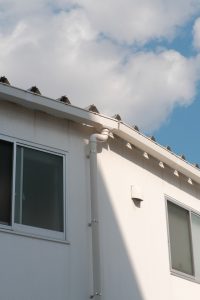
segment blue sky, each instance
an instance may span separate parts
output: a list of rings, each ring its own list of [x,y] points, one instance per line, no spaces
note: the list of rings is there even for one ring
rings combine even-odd
[[[198,163],[200,166],[200,142],[199,138],[200,134],[200,118],[199,114],[200,110],[200,103],[199,92],[195,100],[190,106],[185,108],[181,107],[176,108],[170,116],[164,125],[158,130],[154,133],[158,142],[163,145],[169,145],[173,152],[177,153],[178,155],[183,154],[185,155],[187,160],[192,163]]]
[[[193,102],[189,106],[183,107],[175,107],[164,123],[159,129],[154,131],[153,133],[156,137],[157,141],[164,146],[169,145],[173,151],[179,155],[184,154],[189,162],[194,163],[198,163],[200,166],[200,142],[199,138],[200,128],[200,86],[198,83],[196,91],[196,95]],[[187,57],[191,57],[196,54],[196,50],[193,45],[193,29],[195,18],[193,18],[188,22],[180,29],[180,33],[177,38],[170,42],[165,44],[166,47],[172,48],[178,51],[182,54]]]
[[[67,95],[72,103],[77,106],[84,107],[94,103],[101,113],[111,116],[119,113],[125,123],[138,125],[140,129],[148,135],[153,134],[162,145],[169,144],[177,154],[184,152],[189,161],[200,163],[198,133],[200,127],[198,119],[200,89],[200,0],[109,0],[105,1],[93,0],[0,0],[0,68],[2,75],[7,76],[12,85],[25,89],[29,88],[33,85],[37,85],[43,95],[56,99],[63,95]]]

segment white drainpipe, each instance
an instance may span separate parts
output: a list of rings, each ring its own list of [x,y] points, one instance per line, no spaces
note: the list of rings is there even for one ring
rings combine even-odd
[[[100,260],[99,237],[98,211],[97,180],[97,142],[103,142],[107,141],[109,134],[109,129],[103,129],[101,134],[95,133],[90,136],[90,177],[91,199],[91,223],[88,224],[92,229],[92,244],[93,266],[93,293],[90,297],[90,299],[94,299],[98,298],[102,295],[101,290],[101,283],[100,264]]]

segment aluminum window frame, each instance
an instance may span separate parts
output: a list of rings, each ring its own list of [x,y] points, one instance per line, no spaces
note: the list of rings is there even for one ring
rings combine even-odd
[[[68,245],[67,236],[68,236],[66,227],[67,221],[67,177],[68,154],[70,154],[66,151],[53,147],[42,144],[36,143],[29,141],[0,134],[0,140],[9,142],[13,144],[13,159],[12,174],[11,207],[11,224],[7,225],[3,224],[0,224],[0,230],[15,233],[21,235],[28,236],[36,238],[45,239],[56,241],[66,242]],[[56,231],[37,227],[20,224],[16,223],[14,219],[15,219],[15,197],[16,175],[16,155],[17,145],[22,147],[40,151],[62,157],[63,163],[63,232]]]
[[[194,259],[194,249],[193,245],[194,241],[192,230],[192,228],[191,215],[194,214],[198,216],[200,219],[200,212],[185,204],[167,195],[165,195],[165,201],[167,230],[168,241],[169,259],[169,264],[170,272],[171,274],[200,284],[200,278],[196,277],[196,273]],[[170,202],[178,206],[179,207],[184,209],[188,211],[189,215],[189,229],[191,245],[191,251],[192,265],[194,273],[194,275],[191,275],[180,271],[173,268],[172,266],[171,247],[170,237],[169,226],[169,221],[168,206],[168,202]]]

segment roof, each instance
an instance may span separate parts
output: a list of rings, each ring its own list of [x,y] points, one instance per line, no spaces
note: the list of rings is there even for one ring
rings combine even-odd
[[[200,184],[200,170],[198,169],[198,165],[193,165],[187,161],[186,161],[184,156],[179,156],[171,151],[170,147],[165,147],[157,143],[154,137],[148,137],[139,131],[137,126],[131,126],[123,122],[118,114],[113,117],[106,116],[100,113],[94,104],[91,105],[85,109],[71,105],[69,99],[65,96],[55,100],[42,95],[37,87],[33,87],[27,91],[10,85],[8,80],[4,77],[0,77],[0,101],[6,101],[18,104],[29,109],[42,111],[59,118],[62,118],[89,125],[94,127],[97,131],[101,131],[104,128],[108,128],[111,132],[153,157],[157,159],[159,163],[165,164],[177,171],[188,177],[190,184],[192,180]]]

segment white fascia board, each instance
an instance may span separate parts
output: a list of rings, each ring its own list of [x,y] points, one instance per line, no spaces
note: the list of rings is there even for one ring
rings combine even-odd
[[[57,100],[56,100],[36,94],[11,86],[4,84],[0,84],[0,101],[6,101],[14,103],[22,106],[29,109],[41,111],[56,117],[71,120],[76,122],[83,123],[93,126],[100,131],[104,127],[109,129],[118,128],[118,122],[112,118],[88,111],[72,105],[68,105]]]
[[[29,109],[41,111],[56,117],[71,120],[80,123],[84,123],[92,126],[99,131],[103,128],[108,128],[111,132],[137,147],[143,151],[147,152],[148,154],[176,170],[200,184],[200,170],[199,170],[170,151],[153,141],[131,127],[112,118],[87,111],[78,107],[72,105],[68,105],[50,98],[39,95],[11,86],[4,84],[0,84],[0,101],[7,101],[18,104]]]
[[[178,171],[183,174],[187,177],[190,178],[196,182],[200,184],[200,170],[199,170],[186,161],[185,161],[179,157],[175,154],[163,147],[155,142],[152,141],[148,138],[142,134],[125,124],[119,122],[119,126],[117,130],[114,129],[113,132],[114,133],[123,139],[124,139],[128,142],[134,145],[141,150],[146,152],[153,157],[169,166],[173,169]]]

